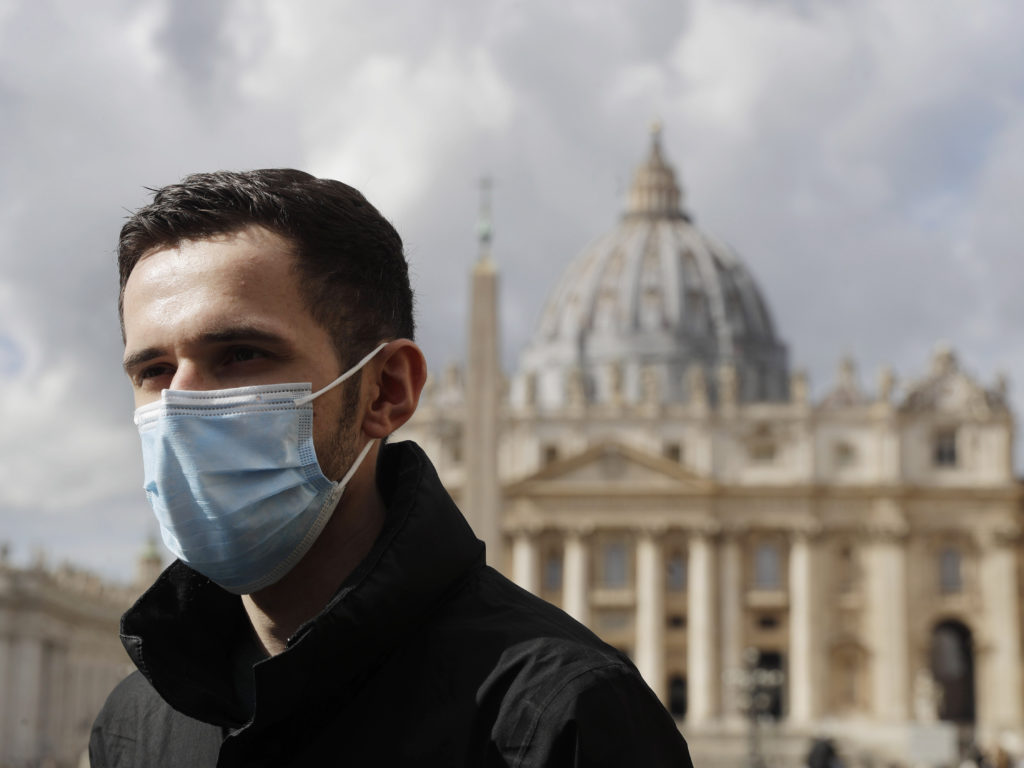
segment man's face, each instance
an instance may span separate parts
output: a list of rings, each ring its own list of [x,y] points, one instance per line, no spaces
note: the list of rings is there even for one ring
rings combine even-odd
[[[260,384],[311,382],[314,392],[341,374],[335,347],[327,331],[314,321],[301,297],[294,265],[293,247],[284,239],[258,226],[237,233],[154,251],[140,260],[129,277],[124,290],[125,368],[133,387],[136,407],[158,400],[162,389],[209,390]],[[342,385],[314,400],[314,442],[323,472],[336,481],[346,471],[356,437],[355,414],[342,414]],[[340,434],[342,420],[348,427],[349,434]]]

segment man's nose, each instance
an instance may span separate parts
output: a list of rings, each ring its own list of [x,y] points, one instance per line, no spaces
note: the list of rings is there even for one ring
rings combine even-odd
[[[197,391],[213,389],[215,386],[210,377],[200,366],[191,361],[185,360],[179,362],[171,381],[171,389],[178,390],[190,390]]]

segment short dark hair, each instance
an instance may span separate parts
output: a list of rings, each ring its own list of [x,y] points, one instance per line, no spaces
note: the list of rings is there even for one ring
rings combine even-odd
[[[301,293],[312,316],[332,336],[342,366],[352,365],[378,341],[414,337],[413,298],[402,241],[395,229],[358,190],[343,183],[290,169],[265,169],[242,172],[218,172],[189,175],[180,182],[155,190],[152,202],[133,213],[121,229],[118,247],[120,286],[118,308],[124,337],[123,301],[126,282],[139,260],[154,249],[172,247],[186,241],[233,234],[253,225],[261,226],[292,243]]]

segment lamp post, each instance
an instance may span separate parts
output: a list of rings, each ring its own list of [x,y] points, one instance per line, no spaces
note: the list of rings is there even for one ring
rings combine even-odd
[[[760,742],[760,722],[771,714],[773,703],[780,694],[784,680],[784,675],[781,669],[767,669],[759,666],[761,654],[757,648],[749,647],[743,653],[744,666],[737,677],[737,681],[740,691],[740,706],[747,716],[749,725],[748,758],[748,768],[766,768]]]

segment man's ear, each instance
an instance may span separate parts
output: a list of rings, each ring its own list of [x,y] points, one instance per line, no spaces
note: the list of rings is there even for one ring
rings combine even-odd
[[[408,421],[415,411],[427,376],[427,367],[423,353],[415,343],[407,339],[398,339],[387,344],[368,367],[367,376],[374,378],[364,381],[364,391],[370,392],[370,401],[366,407],[362,428],[364,433],[373,438],[380,439],[387,437]]]

